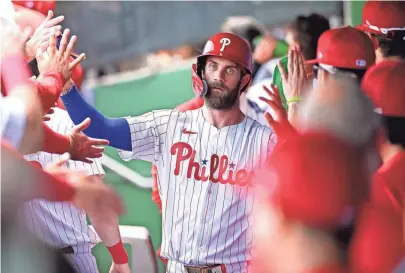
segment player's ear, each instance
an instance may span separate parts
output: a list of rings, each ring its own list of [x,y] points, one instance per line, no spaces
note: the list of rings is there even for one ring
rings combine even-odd
[[[247,88],[245,88],[249,82],[251,78],[251,75],[247,73],[246,73],[242,78],[240,81],[240,90],[245,89]]]

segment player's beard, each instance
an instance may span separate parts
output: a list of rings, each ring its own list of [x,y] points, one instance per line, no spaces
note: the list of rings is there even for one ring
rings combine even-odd
[[[219,82],[213,82],[211,83],[207,83],[208,87],[207,92],[204,99],[207,106],[210,108],[218,110],[230,109],[234,106],[238,98],[239,94],[239,89],[240,83],[233,89],[229,89],[223,84]],[[215,88],[219,88],[222,90],[215,90]]]

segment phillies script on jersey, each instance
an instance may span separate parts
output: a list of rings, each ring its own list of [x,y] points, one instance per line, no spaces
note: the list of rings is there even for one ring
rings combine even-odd
[[[179,142],[173,144],[171,148],[171,153],[176,159],[176,163],[174,173],[177,177],[180,173],[180,166],[182,162],[187,163],[187,173],[186,178],[194,177],[194,180],[204,182],[209,181],[215,183],[227,184],[245,186],[247,185],[252,186],[252,177],[255,172],[249,172],[244,169],[234,170],[235,164],[230,162],[229,157],[225,155],[220,156],[216,154],[212,154],[209,161],[210,163],[209,168],[204,160],[202,166],[195,160],[196,152],[188,143]]]

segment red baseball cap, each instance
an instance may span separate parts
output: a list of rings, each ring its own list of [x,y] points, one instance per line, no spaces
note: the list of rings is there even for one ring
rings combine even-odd
[[[368,193],[368,183],[365,172],[359,170],[362,160],[362,153],[351,146],[329,135],[321,133],[306,133],[291,139],[274,150],[269,162],[269,168],[256,174],[257,183],[270,194],[269,201],[280,208],[285,216],[292,219],[296,219],[307,225],[320,228],[331,228],[344,226],[350,223],[357,207],[366,197]]]
[[[350,266],[353,272],[359,273],[378,272],[392,272],[400,264],[401,259],[405,257],[405,248],[403,230],[402,215],[387,208],[382,206],[368,204],[362,212],[357,223],[354,235],[350,247],[349,256]]]
[[[359,26],[357,28],[363,31],[372,33],[377,34],[386,34],[389,32],[399,30],[405,30],[405,2],[401,1],[367,1],[365,4],[363,9],[362,24]]]
[[[369,69],[366,73],[362,81],[362,88],[364,91],[370,98],[376,106],[376,111],[386,116],[405,117],[405,62],[397,60],[387,60],[377,64]]]
[[[316,59],[306,61],[306,63],[312,64],[319,63],[321,67],[329,71],[329,68],[337,67],[351,69],[366,69],[375,63],[375,51],[373,43],[367,35],[358,29],[348,26],[344,27],[327,30],[321,35],[318,41],[317,54]]]

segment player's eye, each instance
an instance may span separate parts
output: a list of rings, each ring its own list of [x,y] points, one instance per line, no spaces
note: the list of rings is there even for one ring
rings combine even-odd
[[[227,75],[231,75],[235,73],[235,69],[231,67],[230,67],[226,69],[226,73]]]
[[[210,69],[214,70],[217,69],[217,65],[213,63],[209,63],[209,65],[208,65]]]

